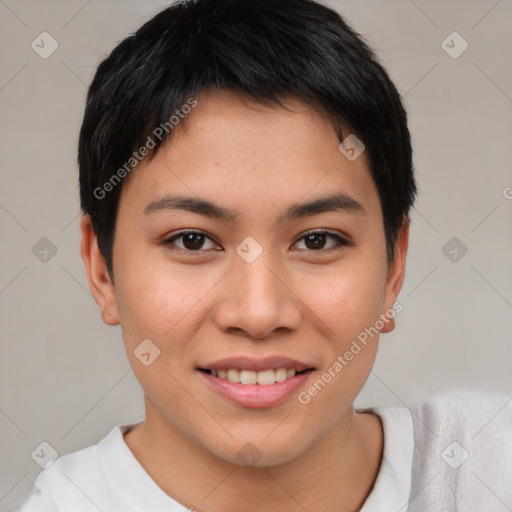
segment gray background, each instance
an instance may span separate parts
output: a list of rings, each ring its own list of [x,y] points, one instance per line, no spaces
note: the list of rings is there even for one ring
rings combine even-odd
[[[75,146],[83,113],[86,89],[100,60],[122,39],[166,4],[150,0],[82,1],[0,0],[0,44],[1,174],[0,205],[1,244],[0,263],[0,307],[2,338],[0,364],[0,510],[12,511],[40,471],[30,454],[44,440],[62,454],[95,443],[118,424],[143,418],[142,393],[126,360],[119,327],[105,326],[90,293],[80,255],[78,180]],[[375,49],[406,101],[413,139],[419,194],[412,222],[407,274],[399,300],[403,305],[395,332],[382,336],[375,366],[355,406],[410,404],[435,391],[461,386],[512,393],[511,356],[512,269],[512,146],[512,1],[332,0],[328,4],[338,9]],[[43,60],[30,45],[45,30],[60,45],[52,55]],[[455,30],[470,44],[456,60],[444,50],[441,43]],[[41,262],[32,249],[43,236],[51,240],[58,252]],[[468,251],[454,263],[442,248],[454,236]],[[462,48],[460,39],[447,39],[453,53]]]

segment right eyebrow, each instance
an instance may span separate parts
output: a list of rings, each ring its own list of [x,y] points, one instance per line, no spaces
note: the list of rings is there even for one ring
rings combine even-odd
[[[239,214],[233,211],[223,207],[211,201],[204,199],[192,197],[188,197],[179,195],[167,195],[148,204],[144,209],[144,213],[148,214],[159,211],[168,210],[184,210],[214,218],[229,220],[234,221]]]

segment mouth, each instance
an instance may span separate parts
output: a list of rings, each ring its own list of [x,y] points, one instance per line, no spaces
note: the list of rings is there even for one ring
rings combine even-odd
[[[308,368],[301,370],[282,368],[275,369],[271,368],[259,371],[247,370],[233,368],[225,369],[213,369],[199,368],[199,371],[217,378],[222,379],[234,384],[266,386],[273,385],[277,383],[281,383],[300,375],[314,371],[314,368]]]
[[[283,404],[297,393],[305,386],[316,368],[297,361],[284,358],[269,358],[265,360],[257,360],[245,358],[235,358],[222,360],[212,364],[208,367],[196,368],[208,389],[221,398],[236,406],[246,408],[271,408]]]
[[[305,362],[282,355],[275,354],[264,357],[255,357],[251,355],[243,355],[230,357],[199,365],[196,369],[203,380],[208,389],[236,406],[250,408],[258,408],[273,407],[281,404],[288,400],[306,384],[317,368],[309,362]]]

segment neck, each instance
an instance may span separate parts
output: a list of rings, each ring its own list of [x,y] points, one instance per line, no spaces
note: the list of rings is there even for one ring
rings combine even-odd
[[[248,467],[230,463],[205,450],[193,442],[165,420],[146,396],[146,421],[125,435],[126,443],[145,470],[160,488],[179,503],[202,512],[259,511],[279,507],[280,512],[295,512],[302,509],[311,512],[330,510],[345,512],[359,511],[371,491],[380,467],[383,443],[380,419],[374,414],[355,414],[352,406],[334,428],[318,442],[287,463],[264,467]]]

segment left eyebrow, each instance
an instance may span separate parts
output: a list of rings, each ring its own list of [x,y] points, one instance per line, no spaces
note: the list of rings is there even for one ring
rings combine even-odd
[[[233,221],[239,216],[239,212],[225,208],[211,201],[199,198],[176,195],[167,195],[148,204],[144,209],[145,214],[166,210],[184,210],[203,215],[208,217]],[[311,201],[294,204],[279,219],[287,221],[331,211],[339,211],[366,216],[367,212],[361,203],[352,197],[343,193],[337,193],[333,194],[321,196]]]
[[[361,203],[352,197],[343,193],[336,193],[334,194],[321,196],[309,202],[299,203],[291,206],[280,219],[287,221],[331,211],[342,211],[347,213],[356,214],[364,216],[368,215],[366,210]]]

